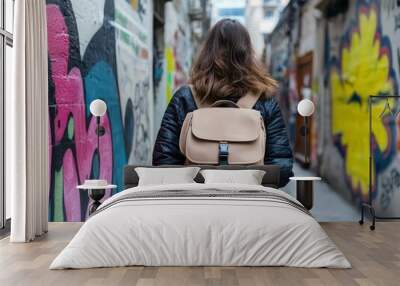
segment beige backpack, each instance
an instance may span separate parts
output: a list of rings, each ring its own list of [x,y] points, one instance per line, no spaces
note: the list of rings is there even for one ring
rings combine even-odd
[[[245,165],[257,164],[260,165],[264,164],[264,158],[266,142],[266,133],[263,119],[259,111],[253,110],[252,108],[261,95],[254,95],[250,93],[240,98],[237,103],[227,100],[220,100],[211,105],[201,103],[194,92],[194,88],[191,88],[194,99],[199,109],[187,114],[181,130],[179,144],[181,152],[186,156],[186,164],[193,164],[230,165],[236,164]]]

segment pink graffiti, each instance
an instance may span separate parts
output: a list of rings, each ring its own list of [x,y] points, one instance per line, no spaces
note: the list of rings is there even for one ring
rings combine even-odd
[[[88,129],[86,127],[85,100],[84,95],[83,80],[79,68],[73,67],[68,71],[69,57],[69,36],[68,29],[63,16],[58,6],[50,4],[47,7],[47,16],[48,30],[48,48],[51,70],[51,77],[54,83],[55,89],[55,99],[56,105],[49,108],[56,108],[56,115],[54,119],[53,139],[49,138],[49,142],[54,145],[60,144],[62,140],[70,130],[68,121],[73,120],[73,138],[75,153],[73,151],[72,146],[67,149],[63,155],[62,163],[63,177],[63,192],[65,215],[65,221],[81,221],[80,197],[79,192],[76,187],[90,177],[91,172],[93,155],[97,148],[97,137],[95,133],[96,123],[94,118],[90,118]],[[110,182],[112,178],[112,145],[110,125],[108,115],[101,118],[101,124],[105,127],[106,133],[100,139],[100,177]],[[52,154],[53,146],[50,146],[50,158],[55,155]],[[106,198],[111,194],[108,192]]]

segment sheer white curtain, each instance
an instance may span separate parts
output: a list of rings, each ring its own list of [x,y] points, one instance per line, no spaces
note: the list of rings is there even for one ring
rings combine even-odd
[[[6,187],[11,188],[12,197],[11,226],[11,234],[10,241],[15,242],[28,242],[47,231],[48,223],[48,192],[49,188],[48,169],[48,70],[46,9],[45,0],[15,0],[14,50],[13,93],[6,100],[6,162],[7,166]]]

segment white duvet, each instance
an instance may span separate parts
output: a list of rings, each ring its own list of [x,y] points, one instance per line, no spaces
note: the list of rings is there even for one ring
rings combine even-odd
[[[351,268],[350,264],[313,217],[293,206],[278,201],[259,198],[231,197],[190,197],[156,198],[133,200],[120,200],[135,192],[181,190],[205,192],[209,190],[226,191],[261,190],[292,201],[299,204],[296,200],[280,190],[259,186],[224,184],[180,184],[174,185],[137,187],[126,190],[106,200],[100,207],[100,211],[87,220],[73,239],[51,264],[50,269],[108,267],[135,265],[158,266],[278,266]]]

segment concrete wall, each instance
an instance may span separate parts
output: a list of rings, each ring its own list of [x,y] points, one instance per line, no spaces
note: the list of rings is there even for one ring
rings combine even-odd
[[[100,177],[118,185],[117,191],[122,190],[122,170],[125,163],[150,163],[153,137],[152,54],[152,0],[47,0],[47,12],[49,55],[49,121],[50,189],[49,221],[83,221],[87,215],[88,197],[85,191],[80,192],[75,188],[86,179]],[[107,103],[108,112],[100,121],[107,131],[100,139],[100,148],[97,148],[97,141],[95,131],[95,120],[89,112],[89,103],[98,97]]]

